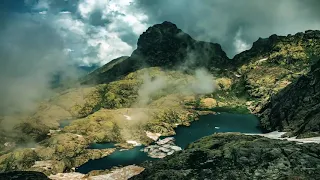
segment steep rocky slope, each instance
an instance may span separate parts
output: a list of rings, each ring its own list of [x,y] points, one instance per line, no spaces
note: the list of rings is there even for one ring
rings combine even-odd
[[[316,136],[320,136],[320,61],[319,61],[311,67],[311,71],[307,74],[302,76],[294,83],[288,86],[275,96],[271,100],[267,105],[261,112],[261,120],[262,126],[270,130],[279,130],[292,132],[286,135],[293,136],[303,137]]]
[[[311,31],[311,30],[304,33],[298,33],[294,35],[282,36],[273,35],[268,38],[263,39],[261,38],[253,44],[252,48],[235,56],[232,62],[231,67],[238,76],[238,82],[246,93],[249,95],[250,104],[250,108],[253,113],[257,113],[269,102],[271,97],[301,76],[309,72],[311,63],[312,65],[320,56],[320,31]]]
[[[167,157],[158,161],[144,163],[145,170],[139,175],[132,178],[132,180],[153,179],[170,179],[174,180],[193,179],[209,179],[234,180],[239,179],[243,180],[248,179],[287,179],[291,180],[298,179],[302,180],[317,179],[320,177],[320,146],[316,144],[297,144],[293,142],[274,140],[257,136],[247,136],[239,134],[226,133],[217,134],[203,138],[189,145],[185,150]]]

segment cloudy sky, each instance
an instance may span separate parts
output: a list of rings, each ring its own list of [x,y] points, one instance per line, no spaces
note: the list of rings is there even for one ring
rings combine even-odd
[[[3,0],[4,4],[0,4],[2,13],[0,23],[6,23],[8,27],[22,19],[24,24],[19,24],[19,29],[11,33],[18,33],[31,24],[42,24],[55,31],[63,43],[63,48],[70,61],[89,65],[94,63],[103,64],[117,57],[130,54],[135,49],[138,36],[151,25],[167,20],[177,24],[181,29],[190,34],[196,39],[216,42],[221,44],[230,58],[237,53],[249,48],[252,43],[260,37],[267,37],[275,33],[284,35],[310,29],[320,29],[319,12],[320,4],[318,0],[282,0],[278,1],[260,0],[146,0],[13,0]],[[28,36],[40,36],[41,31]]]
[[[69,68],[81,65],[102,65],[119,56],[130,55],[135,48],[138,36],[151,25],[165,21],[170,21],[176,24],[183,30],[191,35],[196,39],[220,43],[230,58],[242,51],[250,48],[251,44],[260,37],[267,37],[274,33],[284,35],[310,29],[320,29],[320,0],[314,0],[184,0],[1,0],[0,7],[0,112],[11,113],[27,110],[32,110],[36,105],[38,100],[49,92],[53,75],[58,71],[68,78],[79,77],[78,68]]]

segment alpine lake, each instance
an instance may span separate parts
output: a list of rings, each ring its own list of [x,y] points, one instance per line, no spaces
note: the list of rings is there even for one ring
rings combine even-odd
[[[199,120],[192,122],[190,126],[179,126],[175,129],[176,135],[172,136],[174,139],[174,144],[182,148],[183,149],[187,147],[187,145],[203,137],[216,133],[230,132],[251,133],[263,133],[258,127],[259,122],[257,117],[253,115],[249,114],[217,113],[219,114],[215,114],[203,115],[199,117]],[[126,150],[121,149],[117,149],[115,152],[108,156],[100,159],[94,160],[90,160],[86,163],[76,168],[76,171],[82,173],[86,174],[93,170],[101,170],[110,169],[113,167],[125,166],[134,164],[138,165],[145,161],[149,160],[157,160],[157,158],[152,158],[147,155],[149,154],[143,151],[146,146],[137,146],[133,148]],[[91,144],[89,148],[93,149],[97,149],[116,148],[115,144],[111,143],[105,143],[101,144],[95,143],[97,144]],[[62,121],[61,127],[67,126],[71,121]],[[169,137],[160,137],[160,140],[164,139]]]

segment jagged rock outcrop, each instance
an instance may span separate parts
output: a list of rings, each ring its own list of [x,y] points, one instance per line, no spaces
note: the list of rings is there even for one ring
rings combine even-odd
[[[221,68],[227,66],[229,59],[219,44],[193,40],[191,36],[185,33],[174,24],[166,21],[165,22],[149,27],[139,38],[136,49],[129,58],[125,57],[119,58],[112,61],[101,68],[92,73],[88,78],[83,80],[83,84],[90,83],[103,83],[112,81],[120,78],[129,73],[145,67],[154,67],[154,66],[166,68],[182,68],[210,67]]]
[[[318,179],[320,176],[320,146],[316,144],[297,144],[293,142],[270,139],[258,136],[249,136],[232,133],[222,133],[205,137],[191,144],[185,150],[157,161],[144,163],[145,170],[140,174],[132,178],[132,180],[153,179],[167,179],[169,180],[200,179],[238,180],[237,179],[245,180],[248,179],[301,179],[299,180]]]
[[[307,137],[312,136],[320,136],[320,61],[319,61],[311,67],[311,71],[306,75],[301,76],[296,82],[288,86],[273,98],[261,112],[261,123],[263,127],[269,130],[275,130],[290,131],[289,136]]]
[[[185,33],[174,24],[170,22],[166,21],[161,24],[157,24],[147,29],[140,37],[137,44],[137,49],[133,52],[132,57],[133,58],[141,59],[145,62],[147,66],[155,66],[166,67],[170,68],[178,66],[191,66],[188,68],[200,67],[198,66],[209,67],[213,66],[218,67],[226,66],[229,60],[225,52],[221,48],[219,44],[200,41],[196,41],[189,35]]]

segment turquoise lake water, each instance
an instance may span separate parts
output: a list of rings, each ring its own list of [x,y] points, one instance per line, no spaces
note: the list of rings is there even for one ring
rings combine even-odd
[[[179,126],[176,130],[175,140],[175,144],[181,147],[181,148],[185,148],[188,144],[193,142],[203,137],[219,132],[231,132],[254,133],[261,133],[261,130],[257,128],[258,124],[258,119],[253,115],[247,115],[224,113],[214,115],[205,115],[200,117],[199,120],[192,122],[190,127],[183,126]],[[110,155],[104,158],[96,160],[91,160],[76,169],[77,172],[83,173],[87,173],[93,170],[100,170],[109,169],[115,166],[125,166],[135,164],[139,164],[147,160],[157,160],[148,157],[146,153],[139,151],[145,147],[141,146],[132,149],[123,151],[117,150]],[[104,144],[92,144],[89,148],[96,149],[102,149],[115,147],[113,143],[106,143]]]

